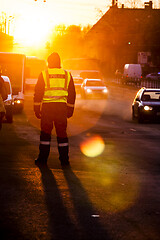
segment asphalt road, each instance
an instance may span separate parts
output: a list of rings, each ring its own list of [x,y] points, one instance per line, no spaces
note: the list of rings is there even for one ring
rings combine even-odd
[[[160,234],[159,222],[160,216],[160,146],[160,123],[139,124],[131,121],[131,104],[137,90],[131,87],[125,88],[114,86],[109,86],[109,100],[84,100],[77,98],[74,117],[68,121],[68,128],[70,147],[70,155],[71,169],[61,169],[58,157],[56,140],[54,130],[52,138],[52,149],[48,161],[48,168],[40,169],[34,165],[34,159],[38,156],[39,134],[39,121],[33,115],[33,92],[27,92],[25,98],[25,106],[23,114],[14,114],[14,124],[4,124],[0,136],[0,229],[1,239],[40,239],[48,240],[52,239],[59,240],[71,239],[76,240],[160,240]]]

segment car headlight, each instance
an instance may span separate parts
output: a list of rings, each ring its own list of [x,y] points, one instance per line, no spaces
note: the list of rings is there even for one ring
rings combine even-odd
[[[16,104],[21,104],[22,102],[22,101],[18,99],[14,101]]]
[[[107,89],[103,89],[103,93],[107,93],[109,91]]]
[[[150,111],[154,109],[150,106],[144,106],[144,110],[146,111]]]
[[[93,91],[90,89],[85,90],[88,92],[86,93],[91,93]]]

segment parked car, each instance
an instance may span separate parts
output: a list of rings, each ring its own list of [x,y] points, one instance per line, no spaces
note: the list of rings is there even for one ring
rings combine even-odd
[[[7,92],[8,96],[6,100],[4,102],[5,107],[6,111],[5,118],[6,118],[6,122],[11,123],[13,122],[13,109],[14,101],[12,95],[12,89],[10,79],[6,76],[2,76],[3,80],[4,78],[5,85]]]
[[[83,81],[83,78],[81,77],[73,77],[74,85],[75,85],[76,93],[80,93],[81,89],[81,85]]]
[[[136,95],[132,105],[132,119],[133,119],[137,118],[139,123],[143,123],[146,120],[153,120],[160,119],[160,89],[148,88],[141,88]]]
[[[93,97],[107,98],[108,96],[108,90],[104,83],[101,79],[93,79],[85,78],[81,86],[81,94],[82,98]]]
[[[147,74],[146,77],[147,80],[160,80],[160,73],[149,73],[151,74]]]

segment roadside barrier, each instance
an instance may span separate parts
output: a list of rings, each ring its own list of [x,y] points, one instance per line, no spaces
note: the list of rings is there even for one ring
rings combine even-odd
[[[139,87],[154,88],[160,88],[160,80],[155,80],[147,79],[145,78],[132,80],[128,79],[128,81],[127,81],[122,78],[116,78],[111,80],[113,81],[111,82],[117,83],[115,84],[128,85]]]

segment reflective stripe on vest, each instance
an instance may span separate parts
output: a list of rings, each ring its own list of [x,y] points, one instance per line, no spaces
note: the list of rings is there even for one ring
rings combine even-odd
[[[68,91],[68,87],[71,77],[70,78],[70,73],[60,68],[61,69],[57,68],[50,69],[50,68],[47,70],[42,72],[45,84],[45,90],[43,100],[44,103],[51,102],[67,102]]]

